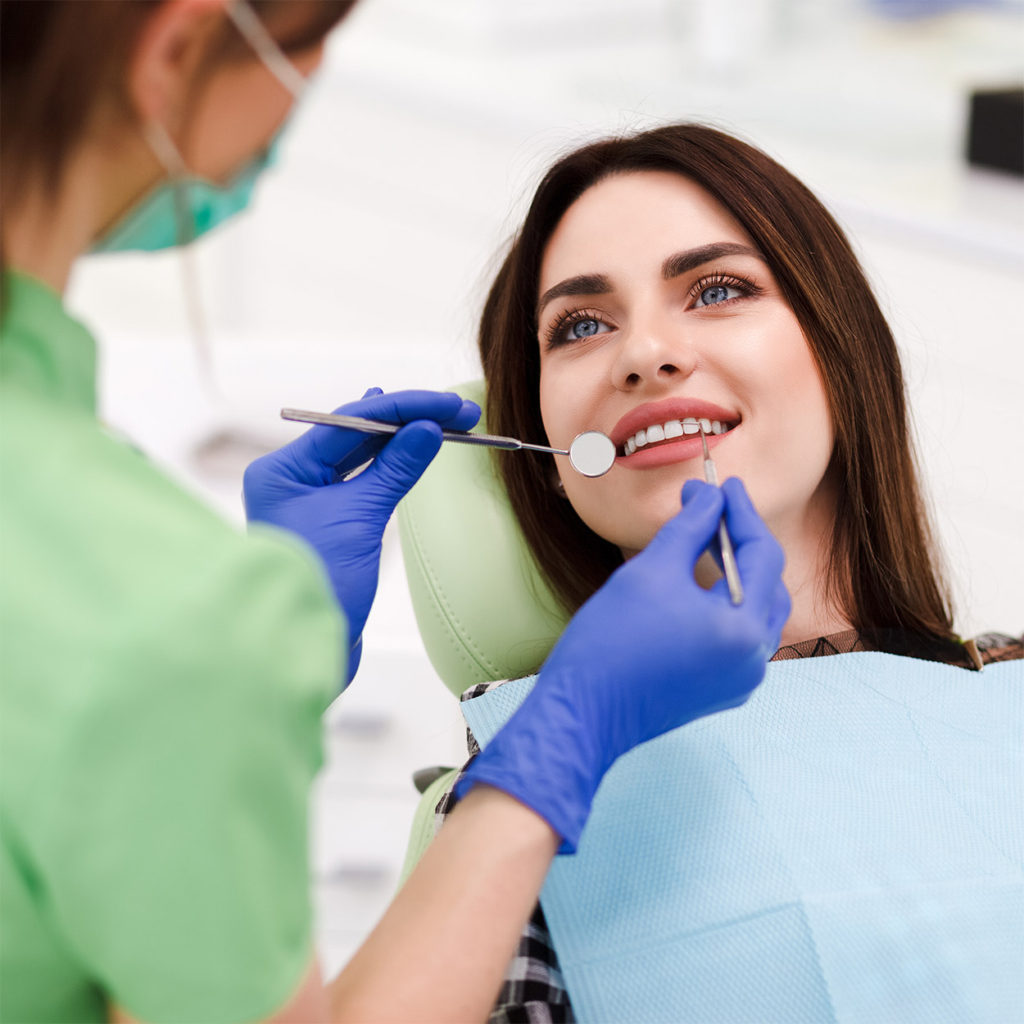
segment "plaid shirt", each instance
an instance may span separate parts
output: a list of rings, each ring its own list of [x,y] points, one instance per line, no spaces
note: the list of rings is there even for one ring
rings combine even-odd
[[[560,1024],[576,1020],[542,908],[538,903],[520,938],[514,958],[510,963],[488,1024]],[[818,657],[856,651],[884,649],[894,653],[957,664],[966,668],[978,668],[978,662],[986,663],[1024,658],[1024,637],[1017,639],[993,633],[946,651],[916,649],[900,636],[866,638],[854,629],[780,648],[772,660]],[[454,787],[481,749],[468,728],[467,744],[470,757],[435,808],[435,834],[455,806]],[[468,701],[502,685],[505,680],[474,685],[462,693],[461,700]]]

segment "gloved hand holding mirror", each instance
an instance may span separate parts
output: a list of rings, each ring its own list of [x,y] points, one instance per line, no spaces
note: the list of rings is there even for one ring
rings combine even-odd
[[[572,468],[585,477],[599,477],[607,473],[613,466],[617,455],[616,447],[609,437],[601,431],[591,430],[577,434],[568,450],[527,443],[514,438],[487,434],[475,434],[464,431],[444,430],[441,440],[513,451],[527,450],[569,457]],[[325,425],[331,425],[370,433],[393,434],[400,428],[394,424],[352,415],[327,414],[311,411],[286,408],[281,411],[282,419]]]
[[[381,423],[393,437],[387,438],[320,426],[306,432],[289,444],[254,461],[245,472],[243,487],[247,518],[289,530],[306,540],[320,556],[349,625],[348,681],[352,679],[359,665],[361,635],[377,588],[383,532],[397,504],[420,477],[440,448],[442,429],[463,430],[472,427],[480,416],[479,407],[455,394],[412,390],[385,394],[373,387],[359,400],[339,409],[336,419]],[[364,472],[350,478],[353,470],[372,462]]]

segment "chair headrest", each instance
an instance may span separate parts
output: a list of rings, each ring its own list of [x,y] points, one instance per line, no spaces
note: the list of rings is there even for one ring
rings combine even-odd
[[[430,660],[447,687],[457,695],[475,683],[525,676],[537,671],[569,620],[538,570],[512,512],[493,460],[523,456],[472,446],[446,443],[424,476],[399,505],[398,516],[403,556],[418,626]],[[452,389],[483,406],[484,384],[480,380]]]

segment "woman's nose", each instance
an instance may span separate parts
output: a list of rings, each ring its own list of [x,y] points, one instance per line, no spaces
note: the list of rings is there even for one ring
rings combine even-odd
[[[696,366],[696,352],[677,325],[661,324],[632,328],[624,332],[612,368],[612,383],[619,390],[633,390],[645,384],[660,383],[687,377]]]

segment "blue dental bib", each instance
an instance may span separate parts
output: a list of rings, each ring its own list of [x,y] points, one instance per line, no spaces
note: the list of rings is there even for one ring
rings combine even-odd
[[[633,750],[614,765],[600,788],[577,855],[556,858],[540,898],[579,1021],[698,1022],[854,1022],[858,1024],[1022,1021],[1024,1011],[1024,661],[991,664],[981,673],[895,655],[863,652],[771,663],[761,686],[744,707],[702,719]],[[483,747],[531,690],[533,678],[511,682],[463,704],[465,719]]]

